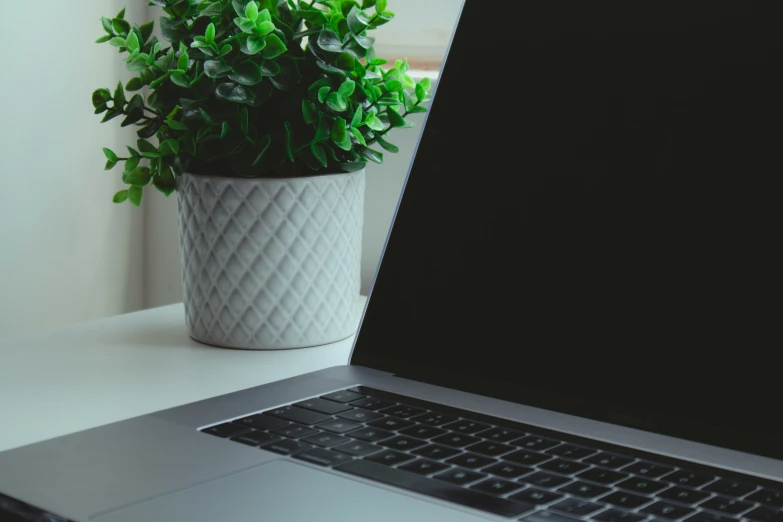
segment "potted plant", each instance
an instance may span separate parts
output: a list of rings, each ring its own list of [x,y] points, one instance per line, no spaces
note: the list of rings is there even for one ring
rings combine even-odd
[[[384,0],[251,0],[150,0],[165,11],[159,27],[166,45],[153,36],[153,22],[133,26],[124,19],[124,10],[112,19],[101,18],[106,35],[97,40],[118,48],[129,70],[139,74],[122,87],[97,90],[91,95],[96,114],[104,114],[103,122],[122,117],[121,126],[138,125],[138,141],[123,157],[106,148],[107,170],[124,163],[122,179],[129,187],[115,194],[114,202],[140,205],[144,188],[150,184],[167,196],[178,191],[185,308],[189,334],[198,341],[218,346],[251,349],[281,349],[320,345],[348,337],[355,332],[359,290],[365,166],[370,162],[383,163],[383,151],[399,152],[386,138],[391,129],[413,127],[405,116],[426,111],[430,81],[415,82],[408,74],[407,60],[390,63],[376,56],[369,32],[395,18]]]

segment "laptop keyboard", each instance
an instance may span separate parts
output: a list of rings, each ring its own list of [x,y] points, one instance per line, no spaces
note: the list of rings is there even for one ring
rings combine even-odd
[[[580,519],[607,522],[673,521],[700,522],[748,521],[753,522],[783,522],[783,484],[654,455],[461,410],[360,386],[206,428],[202,432],[352,475],[505,517],[531,522],[573,522]]]

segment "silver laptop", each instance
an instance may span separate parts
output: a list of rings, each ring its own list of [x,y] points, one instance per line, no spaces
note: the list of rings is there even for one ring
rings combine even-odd
[[[783,1],[535,2],[467,0],[349,364],[0,453],[0,520],[60,520],[108,522],[407,521],[460,522],[487,520],[636,522],[657,520],[783,522],[783,426],[780,403],[780,308],[782,260],[779,247],[781,196],[780,123],[783,119]]]

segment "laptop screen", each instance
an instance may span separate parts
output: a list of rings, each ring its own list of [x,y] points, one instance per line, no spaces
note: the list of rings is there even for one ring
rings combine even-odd
[[[768,455],[783,456],[783,424],[780,419],[782,337],[781,333],[783,164],[783,3],[778,0],[627,2],[487,2],[467,0],[435,97],[371,297],[352,362],[485,394]]]

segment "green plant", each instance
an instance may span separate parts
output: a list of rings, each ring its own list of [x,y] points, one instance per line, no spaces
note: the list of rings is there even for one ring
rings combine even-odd
[[[353,172],[365,167],[368,161],[383,163],[383,155],[374,145],[395,154],[399,149],[385,139],[391,129],[413,127],[405,116],[427,111],[423,105],[430,101],[430,80],[417,83],[409,76],[407,60],[398,60],[392,65],[375,55],[374,39],[366,34],[395,18],[382,0],[284,0],[151,0],[149,5],[161,6],[166,15],[160,18],[161,35],[171,44],[165,47],[153,34],[153,22],[133,26],[124,19],[124,9],[113,19],[101,18],[106,35],[97,40],[117,47],[124,55],[127,68],[139,75],[114,90],[98,89],[91,95],[96,114],[104,114],[102,123],[123,116],[122,126],[139,125],[137,148],[128,147],[128,158],[104,148],[107,171],[124,161],[123,181],[130,187],[114,195],[114,202],[140,204],[143,187],[151,184],[168,196],[176,189],[176,177],[185,173],[248,177],[293,177],[323,173]],[[147,99],[139,92],[127,99],[126,92],[134,92],[149,88]]]

